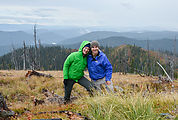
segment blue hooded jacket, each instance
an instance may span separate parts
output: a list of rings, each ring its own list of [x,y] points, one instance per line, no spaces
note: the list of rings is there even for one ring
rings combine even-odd
[[[99,50],[99,54],[100,55],[96,56],[96,58],[93,58],[91,54],[89,56],[88,54],[87,60],[87,64],[90,78],[95,81],[99,79],[101,79],[105,77],[106,78],[105,80],[107,81],[111,81],[112,73],[112,66],[111,64],[104,53],[103,52]]]

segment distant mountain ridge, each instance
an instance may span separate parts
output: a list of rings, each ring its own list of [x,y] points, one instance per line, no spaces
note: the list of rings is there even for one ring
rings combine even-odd
[[[149,45],[149,49],[152,50],[161,50],[165,51],[166,50],[172,52],[174,52],[174,45],[178,46],[178,42],[177,41],[175,45],[175,40],[173,39],[168,39],[164,38],[166,39],[150,40],[139,40],[131,38],[129,38],[121,36],[111,36],[113,37],[108,37],[103,39],[99,39],[98,42],[99,42],[101,46],[115,47],[123,45],[135,45],[141,47],[145,49],[147,49],[147,44]],[[76,49],[80,47],[81,42],[76,43],[66,44],[65,43],[64,47]],[[176,49],[176,52],[178,52],[178,49]]]
[[[174,48],[173,49],[175,42],[173,39],[167,39],[151,40],[138,40],[130,38],[123,37],[119,37],[115,36],[117,37],[109,37],[104,39],[98,40],[101,44],[103,46],[108,46],[113,47],[120,46],[124,44],[135,45],[141,47],[145,49],[147,49],[147,45],[149,45],[149,49],[154,50],[167,50],[173,52]],[[178,46],[178,42],[176,42],[176,46]],[[178,53],[178,50],[176,50],[177,51]]]
[[[23,41],[25,41],[27,45],[34,45],[34,43],[33,28],[32,30],[22,31],[0,31],[0,56],[9,52],[12,50],[12,46],[14,46],[16,48],[22,47],[23,45]],[[58,43],[60,41],[64,40],[68,38],[79,36],[83,34],[88,32],[87,30],[83,29],[71,28],[73,29],[65,29],[53,30],[41,29],[37,29],[37,40],[40,40],[41,44],[49,44],[49,45]],[[14,27],[16,26],[15,24]],[[6,28],[9,29],[11,28]]]
[[[32,42],[33,38],[33,36],[25,32],[21,31],[12,31],[10,32],[0,31],[0,40],[1,46],[4,45],[10,45],[14,44],[15,45],[19,44],[23,44],[23,40],[24,41],[28,44],[30,44]]]
[[[164,38],[171,39],[175,39],[176,36],[178,36],[178,32],[170,31],[153,31],[137,32],[121,32],[105,31],[94,31],[89,33],[88,33],[81,36],[76,37],[72,38],[62,41],[60,41],[64,44],[70,44],[80,42],[84,40],[90,40],[88,41],[97,40],[103,39],[105,38],[115,36],[120,36],[134,39],[141,40],[151,40],[166,39]]]
[[[177,35],[178,37],[178,32],[172,31],[155,31],[135,32],[124,32],[104,31],[93,31],[91,32],[86,29],[74,28],[72,29],[58,29],[60,30],[37,29],[37,40],[40,40],[41,44],[47,44],[51,45],[52,44],[56,44],[61,45],[68,48],[78,48],[79,44],[84,40],[93,41],[93,40],[97,40],[101,42],[101,45],[116,46],[123,44],[132,44],[130,45],[136,44],[136,45],[141,47],[146,48],[146,40],[150,40],[150,48],[152,49],[159,50],[159,49],[172,51],[172,48],[174,44],[173,40],[174,40]],[[32,45],[34,44],[33,31],[29,32],[19,31],[0,31],[0,48],[1,46],[0,52],[0,56],[8,52],[12,49],[12,45],[22,47],[23,43],[23,41],[25,41],[27,45]],[[176,45],[177,47],[177,42]]]

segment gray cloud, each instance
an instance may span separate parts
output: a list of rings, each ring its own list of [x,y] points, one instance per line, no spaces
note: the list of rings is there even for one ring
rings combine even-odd
[[[178,9],[178,0],[29,0],[0,0],[0,23],[19,23],[38,22],[38,24],[66,25],[95,26],[95,25],[104,26],[133,26],[133,27],[138,26],[150,26],[173,27],[178,27],[177,23],[178,19],[177,13]]]
[[[0,13],[4,13],[0,15],[0,23],[1,23],[5,22],[5,18],[7,20],[6,23],[7,23],[10,21],[16,23],[23,23],[28,24],[28,22],[33,23],[43,24],[56,25],[89,25],[93,24],[94,25],[98,25],[98,22],[95,21],[100,18],[94,13],[87,11],[81,11],[77,9],[73,8],[63,7],[59,7],[53,8],[55,7],[50,8],[42,7],[13,7],[9,8],[3,7],[5,8],[0,9]],[[93,19],[94,18],[96,19]]]
[[[120,3],[121,5],[122,6],[126,8],[131,9],[134,7],[133,4],[128,1],[124,1]]]

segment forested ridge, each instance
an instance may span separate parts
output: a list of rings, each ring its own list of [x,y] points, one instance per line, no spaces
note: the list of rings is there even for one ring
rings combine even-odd
[[[172,72],[171,71],[170,63],[173,58],[173,56],[171,56],[171,53],[165,53],[167,52],[161,53],[162,52],[149,51],[144,49],[140,47],[129,45],[121,45],[123,46],[113,47],[115,48],[105,47],[103,50],[106,54],[111,63],[112,63],[114,73],[115,72],[132,73],[136,73],[150,75],[156,75],[163,74],[162,70],[160,68],[157,63],[158,62],[160,62],[168,72]]]
[[[146,50],[140,47],[138,47],[134,45],[120,45],[122,46],[114,47],[101,47],[101,49],[106,55],[111,63],[113,67],[113,72],[134,73],[144,74],[151,75],[158,75],[162,73],[163,75],[163,73],[159,66],[157,65],[157,61],[161,63],[168,72],[168,74],[171,70],[170,65],[170,61],[171,61],[173,57],[171,54],[158,52]],[[62,70],[63,64],[67,56],[72,52],[76,51],[78,50],[74,49],[65,48],[61,46],[49,46],[47,47],[41,46],[36,50],[38,51],[35,51],[35,47],[26,47],[25,51],[26,53],[25,58],[24,55],[24,48],[17,49],[13,51],[12,52],[0,57],[0,69],[14,69],[18,70],[27,69],[48,70]],[[174,58],[175,59],[174,61],[178,60]],[[174,67],[177,68],[177,66]],[[26,58],[25,60],[23,59]]]

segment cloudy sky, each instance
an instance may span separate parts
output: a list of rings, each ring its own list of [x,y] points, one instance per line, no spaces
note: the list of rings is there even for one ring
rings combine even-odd
[[[173,29],[175,28],[178,29],[178,0],[0,0],[0,24],[35,24],[33,23],[44,25],[52,25],[75,26],[99,26],[132,27],[156,26],[164,28]]]

